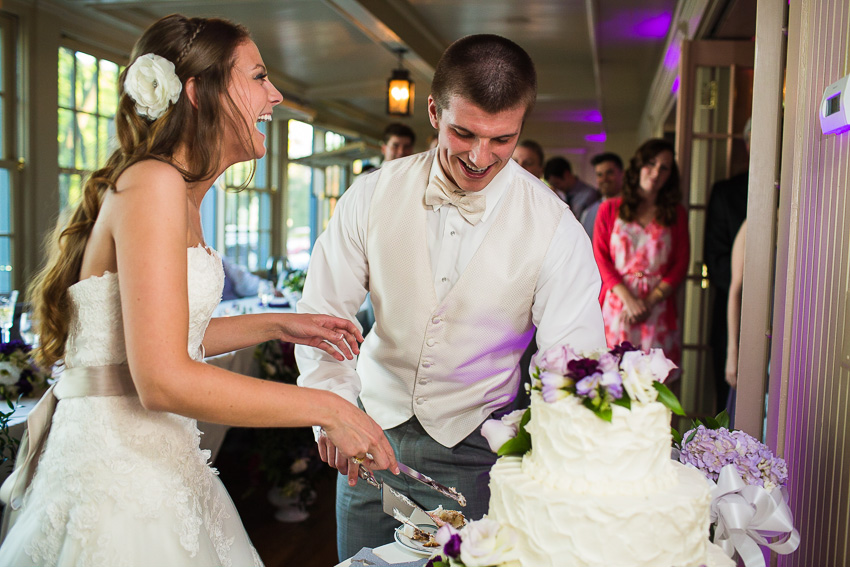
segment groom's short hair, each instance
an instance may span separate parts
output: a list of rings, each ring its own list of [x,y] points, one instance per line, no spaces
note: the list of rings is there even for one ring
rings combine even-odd
[[[452,96],[457,95],[492,114],[526,105],[525,117],[534,105],[537,92],[537,79],[535,67],[530,57],[519,45],[501,36],[488,34],[469,35],[452,43],[442,55],[437,65],[432,82],[431,95],[436,104],[438,115],[447,107]]]

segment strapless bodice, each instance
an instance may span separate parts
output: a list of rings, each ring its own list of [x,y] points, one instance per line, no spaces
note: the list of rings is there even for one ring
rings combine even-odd
[[[126,362],[126,354],[118,275],[107,271],[103,276],[92,276],[69,287],[71,303],[71,321],[66,347],[65,363],[67,367],[112,365]],[[213,250],[210,254],[202,246],[187,248],[189,317],[188,351],[191,357],[197,360],[203,358],[201,344],[212,313],[220,302],[224,279],[224,274],[220,257]],[[157,329],[149,329],[155,333]]]

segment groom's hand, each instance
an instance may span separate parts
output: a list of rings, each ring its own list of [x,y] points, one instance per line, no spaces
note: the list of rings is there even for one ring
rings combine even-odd
[[[322,460],[332,467],[338,469],[340,473],[345,475],[349,473],[349,460],[339,452],[335,445],[330,441],[324,431],[321,431],[317,440],[319,453]],[[357,477],[355,471],[355,478]]]

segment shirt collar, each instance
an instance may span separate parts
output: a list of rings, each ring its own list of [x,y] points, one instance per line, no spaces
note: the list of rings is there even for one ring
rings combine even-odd
[[[513,179],[515,173],[513,169],[514,166],[519,167],[511,158],[509,161],[502,169],[480,193],[486,195],[485,210],[480,221],[486,221],[500,200]],[[435,153],[429,176],[429,181],[432,177],[436,177],[446,183],[450,182],[443,169],[439,160],[439,148]],[[437,211],[441,206],[434,206],[432,210]]]

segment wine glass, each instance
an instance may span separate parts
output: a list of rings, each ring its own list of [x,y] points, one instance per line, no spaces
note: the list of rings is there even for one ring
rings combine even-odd
[[[258,289],[257,293],[262,307],[267,307],[274,297],[275,293],[274,285],[271,281],[265,280],[260,280],[258,284]]]
[[[34,318],[34,313],[30,311],[22,311],[19,322],[19,331],[23,341],[34,348],[38,347],[39,343],[39,338],[35,330],[36,326],[36,322]]]
[[[7,344],[11,339],[10,332],[13,325],[15,306],[17,301],[18,293],[17,289],[5,294],[0,294],[0,330],[2,330],[2,337],[0,341]]]

